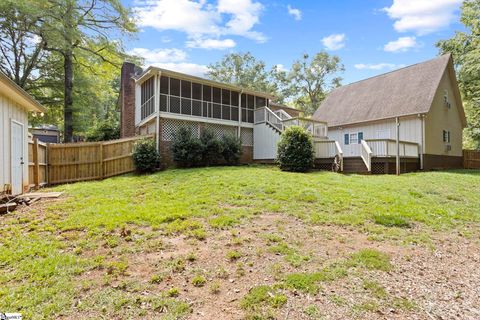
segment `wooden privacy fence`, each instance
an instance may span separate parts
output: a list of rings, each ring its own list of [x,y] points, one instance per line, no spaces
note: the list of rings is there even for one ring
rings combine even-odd
[[[464,166],[465,169],[480,169],[480,151],[478,150],[463,150]]]
[[[45,185],[48,183],[47,178],[48,178],[47,163],[47,144],[39,141],[36,137],[34,140],[29,142],[28,148],[29,170],[29,186],[37,188]]]
[[[135,170],[132,156],[134,143],[138,140],[145,138],[153,138],[153,135],[149,135],[102,142],[90,142],[59,144],[43,144],[45,147],[46,158],[44,177],[46,177],[44,184],[54,184],[101,179],[134,171]],[[34,160],[32,164],[33,169],[32,176],[36,177],[35,172],[36,168],[42,165],[42,161],[35,161],[35,142],[32,142],[32,156],[30,159]],[[36,187],[42,185],[33,178],[32,185]]]

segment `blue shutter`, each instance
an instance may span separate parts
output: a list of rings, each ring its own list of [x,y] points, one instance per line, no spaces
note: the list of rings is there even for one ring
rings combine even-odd
[[[358,142],[360,145],[361,141],[362,139],[363,141],[363,132],[358,132]]]
[[[344,143],[345,145],[349,145],[349,134],[345,134],[344,137]]]

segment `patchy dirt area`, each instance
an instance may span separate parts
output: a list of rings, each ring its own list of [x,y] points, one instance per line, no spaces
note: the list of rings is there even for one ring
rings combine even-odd
[[[126,241],[113,248],[102,246],[81,254],[105,256],[107,260],[126,260],[126,269],[118,274],[102,268],[86,272],[80,278],[88,281],[89,285],[78,297],[72,314],[66,318],[75,319],[98,315],[94,312],[77,307],[108,287],[118,290],[133,291],[139,290],[142,296],[157,296],[167,292],[173,297],[187,303],[191,310],[178,318],[197,319],[241,319],[259,317],[285,319],[339,319],[354,318],[387,319],[480,319],[480,246],[478,240],[452,235],[438,234],[430,246],[397,244],[390,241],[371,241],[369,236],[354,229],[335,226],[311,226],[296,218],[280,214],[261,214],[232,229],[226,230],[208,229],[208,237],[203,240],[182,236],[157,235],[155,231],[144,228],[129,227],[128,234],[133,240],[138,235],[147,236],[140,248],[133,248],[134,241]],[[377,250],[388,255],[392,267],[387,271],[357,267],[347,267],[344,274],[325,281],[319,280],[314,284],[319,289],[311,292],[283,286],[283,279],[290,274],[311,274],[329,265],[343,261],[356,252],[366,248]],[[260,299],[252,309],[246,308],[242,302],[253,288],[265,285],[284,295],[287,299],[280,305],[271,305]],[[170,311],[166,308],[146,313],[142,317],[154,319]],[[110,273],[115,274],[106,280],[105,276]],[[203,280],[194,283],[195,277]]]
[[[202,168],[187,170],[169,170],[146,176],[124,176],[101,181],[60,186],[52,190],[65,192],[61,198],[40,201],[0,217],[0,311],[19,312],[27,319],[361,319],[480,319],[480,197],[471,191],[478,187],[480,173],[467,171],[408,174],[399,177],[343,175],[324,173],[295,174],[280,172],[276,168],[251,166],[234,168]]]

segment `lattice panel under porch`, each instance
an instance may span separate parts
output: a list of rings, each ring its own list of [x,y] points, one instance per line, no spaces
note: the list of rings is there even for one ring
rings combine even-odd
[[[198,122],[185,121],[173,119],[163,119],[162,132],[162,140],[165,141],[172,141],[173,139],[174,134],[182,127],[186,127],[190,129],[195,137],[199,137],[199,127],[200,123]]]
[[[253,129],[249,128],[241,128],[241,141],[243,146],[253,146]]]
[[[223,137],[222,136],[230,134],[231,135],[236,135],[237,133],[237,127],[217,124],[208,123],[204,123],[203,127],[212,130],[216,138],[220,139]]]

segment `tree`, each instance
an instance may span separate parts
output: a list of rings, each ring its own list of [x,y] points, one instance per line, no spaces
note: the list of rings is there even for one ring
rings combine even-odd
[[[7,0],[1,4],[1,9],[7,9],[5,18],[0,19],[0,32],[9,35],[6,42],[0,43],[0,48],[9,54],[3,54],[3,61],[13,61],[6,67],[13,71],[8,75],[25,88],[30,89],[27,85],[28,79],[32,82],[37,82],[31,89],[38,93],[45,90],[55,94],[55,103],[59,97],[63,98],[63,112],[64,140],[68,142],[72,141],[75,119],[79,104],[73,105],[76,97],[75,86],[83,81],[86,84],[95,83],[89,73],[98,65],[111,64],[118,68],[121,55],[121,44],[118,38],[126,34],[133,34],[136,30],[129,11],[117,0],[21,0],[15,1]],[[33,81],[32,76],[37,73],[46,81]],[[41,64],[43,58],[54,61],[54,65]],[[62,84],[63,92],[60,96],[58,89],[58,83]],[[86,114],[85,110],[81,110],[81,114]]]
[[[233,53],[225,55],[221,60],[215,63],[208,65],[208,69],[207,76],[213,80],[234,85],[239,87],[272,94],[277,97],[277,100],[282,100],[282,97],[280,96],[274,75],[274,69],[267,71],[265,62],[254,57],[249,51],[245,53]]]
[[[464,134],[464,145],[468,148],[480,149],[480,48],[480,0],[464,0],[462,7],[462,11],[460,20],[465,27],[465,31],[457,31],[451,39],[440,41],[436,44],[440,49],[441,53],[452,53],[454,60],[458,78],[459,85],[463,100],[468,124]]]
[[[46,54],[44,50],[45,42],[34,33],[35,28],[39,22],[40,18],[31,12],[24,2],[14,2],[7,0],[0,3],[0,11],[2,14],[0,17],[0,70],[21,87],[28,90],[31,83],[40,78],[41,74],[32,79],[32,73],[36,70],[45,62]]]
[[[331,56],[325,52],[319,52],[311,58],[308,54],[304,54],[302,58],[294,62],[289,72],[277,70],[275,76],[278,82],[282,84],[281,88],[283,95],[293,102],[296,107],[303,111],[305,115],[311,115],[314,113],[329,91],[339,86],[342,78],[337,76],[338,73],[344,71],[344,67],[340,62],[339,56]]]
[[[136,29],[129,15],[129,11],[123,7],[119,0],[67,0],[63,1],[55,0],[45,0],[41,1],[34,1],[42,14],[41,25],[39,29],[39,35],[46,44],[45,50],[60,54],[63,58],[64,86],[64,141],[69,142],[73,140],[73,118],[74,76],[75,64],[78,63],[77,56],[82,55],[91,56],[103,62],[115,64],[104,56],[104,51],[111,50],[117,43],[111,39],[116,35],[133,33]]]

